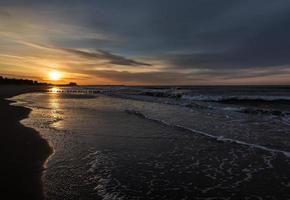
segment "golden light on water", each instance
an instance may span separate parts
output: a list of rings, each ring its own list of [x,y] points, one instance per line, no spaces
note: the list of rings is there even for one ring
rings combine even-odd
[[[55,87],[52,88],[48,91],[51,93],[57,93],[61,90],[59,88]]]
[[[61,78],[61,73],[57,71],[53,71],[49,73],[49,76],[50,80],[55,81],[59,81]]]

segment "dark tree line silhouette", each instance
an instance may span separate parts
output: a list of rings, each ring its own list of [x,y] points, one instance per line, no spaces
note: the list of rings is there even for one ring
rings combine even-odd
[[[0,85],[49,85],[46,83],[41,83],[37,81],[26,79],[19,79],[11,78],[7,78],[0,76]]]

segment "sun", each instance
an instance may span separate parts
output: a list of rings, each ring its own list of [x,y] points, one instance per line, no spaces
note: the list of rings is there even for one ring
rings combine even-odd
[[[49,76],[51,80],[56,81],[60,80],[61,78],[61,73],[57,71],[53,71],[49,73]]]

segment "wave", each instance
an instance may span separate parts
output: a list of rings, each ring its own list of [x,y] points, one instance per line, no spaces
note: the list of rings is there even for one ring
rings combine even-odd
[[[131,98],[146,101],[155,101],[172,104],[186,105],[188,107],[192,106],[196,108],[210,108],[210,105],[203,105],[198,102],[212,102],[224,104],[232,104],[250,106],[264,105],[268,105],[272,106],[275,105],[285,106],[290,104],[290,95],[282,95],[278,96],[272,95],[226,95],[228,94],[220,95],[202,95],[194,94],[189,90],[184,90],[180,91],[171,89],[155,89],[125,88],[113,89],[108,89],[100,92],[109,95],[118,96],[124,98]],[[272,113],[276,115],[280,115],[276,111],[267,112],[270,114]],[[249,109],[247,113],[253,113]],[[268,113],[261,110],[260,113]]]
[[[165,91],[150,91],[140,92],[139,95],[150,96],[155,97],[159,97],[174,98],[181,98],[183,94],[181,93],[175,93],[169,90]]]
[[[242,108],[241,110],[240,108],[238,112],[240,112],[248,114],[263,114],[268,115],[279,116],[283,117],[288,116],[290,115],[290,112],[285,111],[275,110],[260,109],[246,108]]]
[[[290,116],[290,112],[286,111],[277,110],[273,109],[261,109],[257,108],[237,107],[222,107],[224,108],[220,108],[221,109],[225,111],[239,112],[242,113],[256,115],[270,115],[274,116],[285,117]],[[216,109],[220,109],[218,108],[216,108]]]
[[[202,131],[194,129],[180,125],[176,124],[172,124],[167,122],[166,121],[150,117],[144,114],[139,111],[135,110],[129,110],[127,109],[123,111],[127,112],[126,113],[135,115],[143,118],[149,120],[156,122],[163,125],[171,127],[180,129],[186,131],[188,131],[195,134],[199,134],[215,140],[220,142],[224,142],[238,144],[238,145],[249,146],[247,147],[263,150],[272,153],[280,153],[284,155],[288,158],[290,158],[290,151],[285,151],[268,147],[258,144],[250,143],[234,139],[223,137],[225,136],[216,136],[212,134]]]
[[[290,101],[290,96],[216,96],[198,95],[182,95],[182,99],[194,101],[199,101],[218,102],[230,103],[243,102],[247,103],[260,102],[270,102],[289,103]]]
[[[221,110],[231,112],[238,112],[246,114],[261,115],[268,115],[284,117],[290,115],[290,96],[288,95],[269,95],[228,95],[225,93],[221,95],[217,94],[213,95],[202,95],[192,94],[193,91],[188,89],[178,90],[172,88],[154,89],[134,87],[123,87],[82,87],[79,89],[86,91],[95,91],[92,93],[99,93],[115,97],[150,102],[154,102],[166,104],[183,106],[194,109]],[[65,97],[70,98],[96,98],[96,95],[92,95],[91,93],[83,92],[87,95],[81,95],[61,94]],[[64,92],[67,89],[63,88]]]
[[[172,88],[156,89],[152,89],[136,87],[127,87],[81,87],[77,90],[90,91],[94,91],[95,93],[99,93],[115,95],[121,95],[146,97],[167,98],[171,98],[183,100],[188,101],[195,101],[218,102],[230,103],[243,102],[247,103],[260,102],[271,102],[290,103],[290,97],[288,94],[283,96],[284,95],[274,95],[270,93],[267,95],[248,95],[246,90],[243,95],[242,93],[235,95],[231,95],[231,93],[221,92],[223,93],[213,95],[209,94],[201,94],[197,92],[194,92],[188,89],[179,90]],[[63,92],[67,90],[67,88],[59,88],[60,91]]]
[[[199,102],[202,100],[196,100],[200,98],[193,97],[194,100],[187,101],[182,98],[181,100],[174,96],[174,99],[168,97],[163,100],[151,98],[146,98],[146,96],[134,95],[129,95],[119,94],[117,95],[112,95],[118,97],[139,100],[144,101],[164,103],[165,104],[178,105],[187,107],[191,109],[196,109],[221,110],[234,112],[238,112],[246,114],[261,115],[265,115],[280,116],[282,117],[290,115],[290,111],[284,111],[282,106],[286,105],[286,106],[290,104],[290,100],[284,100],[278,98],[272,98],[272,100],[261,100],[263,99],[249,97],[249,99],[243,98],[234,98],[230,97],[230,98],[225,97],[216,99],[208,96],[201,98],[208,102],[213,102],[236,105],[232,107],[229,106],[225,107],[217,105],[207,104],[203,104]],[[265,108],[259,107],[264,104],[262,103],[267,104]],[[276,109],[279,105],[280,109]],[[278,106],[273,107],[274,105]],[[270,107],[268,105],[269,103]]]

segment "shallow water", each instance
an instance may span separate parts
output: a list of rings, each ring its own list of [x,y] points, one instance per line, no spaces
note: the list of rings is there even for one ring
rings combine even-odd
[[[100,94],[94,94],[35,93],[21,95],[14,98],[18,105],[26,106],[33,109],[29,117],[21,122],[39,131],[42,136],[47,139],[54,149],[54,154],[49,158],[43,178],[45,190],[48,199],[260,199],[285,199],[290,198],[290,144],[289,135],[290,125],[286,116],[251,114],[231,110],[190,107],[171,103],[167,104],[160,100],[141,101],[137,100],[111,97]]]

